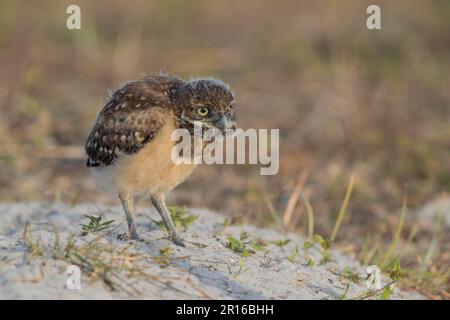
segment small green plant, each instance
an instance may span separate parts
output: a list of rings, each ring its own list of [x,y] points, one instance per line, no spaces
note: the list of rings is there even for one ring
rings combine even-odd
[[[243,241],[249,238],[250,234],[249,236],[248,232],[244,231],[242,231],[240,235],[240,240]]]
[[[305,241],[303,246],[306,252],[308,250],[316,244],[319,244],[322,250],[321,249],[322,258],[319,263],[320,264],[324,264],[328,262],[332,261],[331,255],[330,253],[331,245],[331,241],[325,238],[318,234],[315,234],[311,241]]]
[[[354,283],[359,283],[362,279],[362,277],[356,272],[348,267],[345,267],[340,275],[344,278]]]
[[[393,293],[393,289],[389,286],[387,286],[382,292],[381,296],[380,297],[381,300],[389,300],[391,296]]]
[[[171,218],[176,228],[182,228],[185,230],[194,222],[199,218],[195,215],[191,215],[187,209],[183,207],[184,208],[176,207],[169,207]],[[159,220],[159,221],[151,219],[152,221],[162,229],[165,229],[165,226],[162,220]]]
[[[229,237],[227,247],[244,257],[246,257],[252,254],[256,253],[256,251],[261,251],[266,248],[268,244],[265,240],[259,239],[250,240],[250,234],[243,230],[240,234],[239,239],[233,237]]]
[[[331,242],[328,240],[322,237],[321,235],[317,234],[314,237],[315,242],[319,244],[325,250],[329,250],[331,247]]]
[[[308,267],[313,266],[316,264],[316,263],[313,257],[311,256],[310,256],[307,261],[305,265],[304,263],[303,265]]]
[[[331,255],[330,255],[329,251],[322,251],[322,258],[319,263],[321,265],[325,264],[332,261]]]
[[[84,236],[88,234],[89,233],[93,233],[105,230],[106,229],[114,222],[114,220],[110,220],[108,221],[102,222],[103,217],[101,215],[97,217],[90,215],[85,215],[85,217],[89,219],[89,220],[88,224],[81,224],[82,230],[82,231],[81,235]]]
[[[250,242],[249,243],[249,244],[253,249],[257,251],[261,251],[265,249],[267,246],[267,242],[265,240],[259,239],[257,239]]]
[[[330,248],[331,250],[331,242],[320,235],[318,234],[317,233],[314,237],[314,241],[320,245],[322,249],[321,254],[322,254],[322,258],[319,263],[322,264],[326,264],[326,263],[331,261]]]
[[[294,263],[298,255],[298,249],[296,246],[291,252],[291,254],[287,257],[288,261],[292,262],[293,263]]]
[[[272,242],[274,244],[279,247],[283,247],[290,243],[291,240],[290,239],[286,239],[284,240],[276,240]]]
[[[240,240],[233,237],[229,237],[228,239],[228,243],[227,247],[229,248],[236,253],[239,254],[244,257],[247,257],[256,252],[248,248],[246,244],[245,244]]]
[[[24,230],[23,235],[23,239],[28,252],[31,256],[42,256],[44,253],[40,239],[37,240],[33,238],[30,225],[31,224],[27,223]]]
[[[171,259],[171,257],[173,250],[171,247],[165,247],[160,249],[160,255],[155,257],[154,256],[154,261],[162,267],[166,267],[169,266]]]
[[[315,242],[313,241],[305,241],[304,243],[304,247],[305,251],[306,251],[312,247],[313,245],[314,247]]]
[[[403,279],[406,275],[408,273],[404,270],[403,270],[401,266],[398,258],[396,258],[386,269],[391,279],[395,281],[399,281]]]
[[[71,233],[68,237],[66,245],[63,251],[63,255],[66,260],[70,255],[71,255],[73,251],[76,247],[76,241],[73,235]]]

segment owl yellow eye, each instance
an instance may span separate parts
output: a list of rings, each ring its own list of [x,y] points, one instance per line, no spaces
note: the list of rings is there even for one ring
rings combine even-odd
[[[203,117],[209,114],[209,109],[206,107],[201,107],[196,110],[198,115],[202,116]]]

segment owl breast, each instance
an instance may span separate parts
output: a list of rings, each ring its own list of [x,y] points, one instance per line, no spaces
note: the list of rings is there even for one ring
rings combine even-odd
[[[171,139],[172,132],[176,129],[175,122],[168,120],[151,142],[150,142],[135,154],[128,155],[122,154],[116,161],[113,166],[96,168],[96,173],[110,191],[147,192],[151,194],[165,194],[174,188],[188,177],[195,168],[196,164],[175,164],[172,160],[171,156],[174,143]]]

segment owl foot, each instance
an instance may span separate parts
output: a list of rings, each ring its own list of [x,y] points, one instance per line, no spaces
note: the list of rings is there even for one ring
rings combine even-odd
[[[142,241],[143,239],[142,240],[136,232],[135,233],[131,233],[131,234],[129,238],[129,240]]]
[[[176,245],[181,247],[185,247],[185,244],[183,239],[181,238],[176,234],[171,234],[173,235],[169,235],[169,237],[170,241],[171,241]]]
[[[138,235],[137,233],[131,234],[130,236],[126,233],[120,233],[117,235],[117,239],[121,241],[127,241],[131,240],[138,241],[142,241],[142,240]]]

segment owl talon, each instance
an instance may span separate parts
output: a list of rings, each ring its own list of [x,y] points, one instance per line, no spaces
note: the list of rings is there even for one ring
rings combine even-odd
[[[169,236],[169,239],[176,245],[182,247],[186,247],[183,239],[179,237],[179,236],[175,234],[176,235],[173,235]]]
[[[117,234],[117,239],[121,241],[128,241],[132,240],[137,241],[143,241],[137,234],[133,234],[129,236],[127,233],[121,233]]]
[[[135,234],[131,234],[129,238],[131,240],[137,241],[141,241],[144,240],[140,238],[137,233]]]

